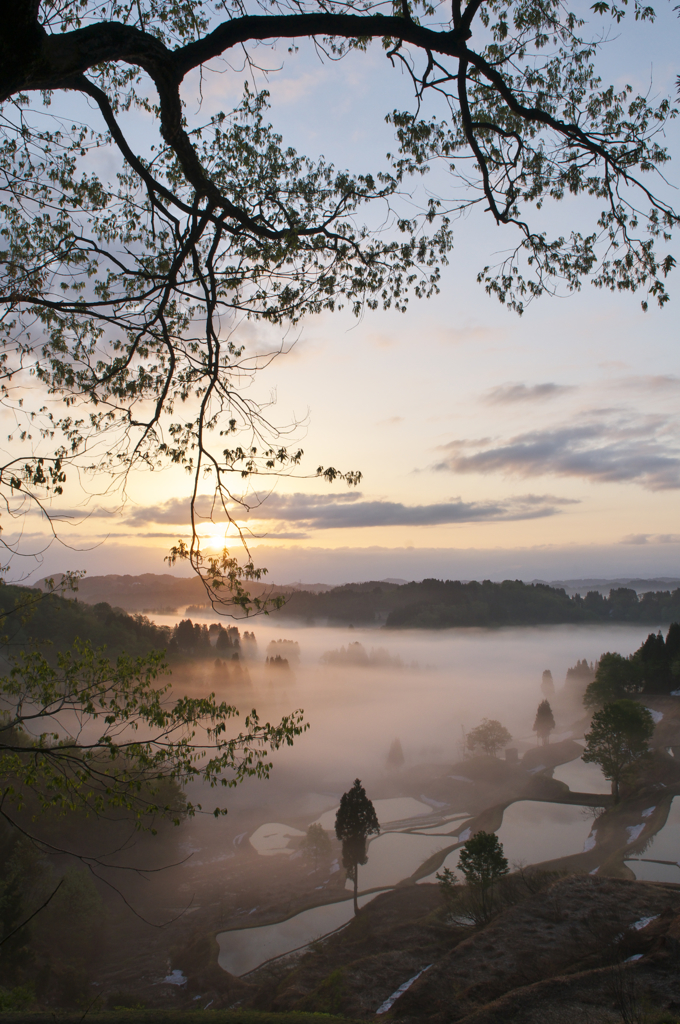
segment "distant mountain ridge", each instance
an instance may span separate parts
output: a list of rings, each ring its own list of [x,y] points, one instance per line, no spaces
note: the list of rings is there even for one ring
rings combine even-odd
[[[585,578],[547,581],[549,586],[557,588],[562,588],[571,595],[578,593],[583,594],[588,591],[597,591],[604,594],[608,594],[610,590],[623,587],[635,590],[637,594],[654,591],[680,588],[680,577],[657,577],[649,579],[626,577],[613,579],[599,578]],[[535,579],[531,583],[545,583],[546,581]]]

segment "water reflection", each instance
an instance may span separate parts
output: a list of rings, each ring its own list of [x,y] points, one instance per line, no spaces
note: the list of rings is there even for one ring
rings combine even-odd
[[[265,856],[270,856],[278,854],[291,854],[295,851],[288,845],[291,838],[305,836],[304,832],[280,823],[266,823],[258,828],[250,837],[249,841],[258,854]]]
[[[680,827],[680,798],[675,797],[672,801],[665,825],[653,837],[644,851],[637,858],[626,861],[627,866],[632,870],[637,878],[645,880],[680,882]]]
[[[599,766],[591,763],[584,763],[580,757],[575,760],[557,767],[553,773],[553,778],[565,783],[572,792],[594,794],[608,794],[611,790],[611,784],[605,778]]]
[[[368,863],[359,868],[359,886],[362,891],[372,887],[393,885],[409,877],[433,854],[455,844],[457,840],[451,836],[439,837],[409,833],[387,833],[371,841],[368,848]]]
[[[216,936],[220,951],[218,959],[219,965],[231,974],[241,976],[269,960],[302,947],[348,923],[354,914],[352,899],[307,910],[287,920],[270,925],[222,932]],[[359,897],[359,905],[364,906],[373,896]]]
[[[516,801],[504,810],[502,826],[496,831],[509,863],[535,864],[582,852],[592,824],[584,818],[584,810],[580,806],[556,804],[543,801],[524,801]]]

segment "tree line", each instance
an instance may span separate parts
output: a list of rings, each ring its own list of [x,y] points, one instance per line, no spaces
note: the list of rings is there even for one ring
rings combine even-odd
[[[383,623],[389,628],[446,628],[460,626],[494,626],[602,622],[627,622],[656,623],[680,620],[680,590],[651,592],[639,595],[631,588],[613,588],[607,598],[596,591],[570,597],[564,589],[539,583],[529,584],[519,580],[468,582],[426,579],[399,585],[376,581],[337,587],[324,593],[297,591],[286,598],[285,605],[273,614],[312,622],[321,619],[344,623]]]

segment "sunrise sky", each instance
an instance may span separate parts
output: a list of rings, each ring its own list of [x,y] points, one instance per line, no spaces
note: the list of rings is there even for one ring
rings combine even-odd
[[[407,314],[373,312],[356,321],[347,313],[314,317],[288,334],[253,324],[240,325],[236,335],[250,353],[289,349],[259,373],[249,392],[256,399],[274,402],[267,415],[280,427],[299,420],[295,434],[306,453],[301,472],[312,475],[318,463],[362,471],[364,478],[356,490],[308,478],[279,480],[266,502],[247,519],[256,561],[269,567],[271,580],[339,583],[372,578],[571,578],[579,576],[680,575],[680,471],[678,329],[680,269],[671,278],[672,303],[664,310],[640,311],[640,297],[602,293],[587,285],[579,296],[539,300],[520,318],[504,309],[476,283],[476,272],[499,257],[515,240],[478,208],[456,226],[456,244],[437,299],[413,302]],[[378,45],[344,62],[322,64],[304,42],[294,58],[282,47],[269,56],[270,67],[285,66],[270,76],[273,121],[288,143],[312,156],[321,154],[352,170],[376,170],[393,141],[383,114],[408,101],[408,84],[398,72],[391,72]],[[87,569],[88,574],[162,572],[168,547],[185,531],[190,479],[177,470],[134,477],[125,509],[104,498],[87,505],[91,515],[84,520],[71,493],[63,498],[69,518],[59,528],[60,537],[33,567],[33,578],[66,569]],[[674,90],[678,21],[668,7],[656,26],[623,25],[602,63],[603,76],[658,96]],[[238,71],[205,78],[204,105],[215,108],[237,102],[245,75]],[[552,233],[575,221],[586,227],[594,207],[573,199],[545,214],[545,229]],[[34,519],[23,528],[38,548],[42,529]],[[449,186],[442,173],[427,184],[440,193]],[[678,152],[676,121],[667,141]],[[677,162],[668,176],[680,182]],[[11,567],[17,578],[26,564]]]

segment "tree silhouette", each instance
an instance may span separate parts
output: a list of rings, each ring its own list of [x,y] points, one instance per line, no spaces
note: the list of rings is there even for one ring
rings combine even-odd
[[[611,780],[614,802],[618,803],[620,799],[620,783],[632,778],[650,757],[648,742],[654,731],[654,721],[648,709],[635,701],[627,699],[621,699],[607,704],[593,716],[590,732],[586,734],[586,749],[582,756],[583,762],[599,764],[606,779]]]
[[[347,876],[354,884],[354,912],[358,915],[358,866],[367,862],[366,842],[370,835],[379,833],[380,828],[374,807],[361,784],[360,780],[356,779],[351,789],[342,796],[335,823],[335,835],[342,843],[342,857]]]
[[[551,670],[544,670],[542,676],[541,690],[546,697],[553,696],[555,692],[555,688]]]
[[[544,700],[538,706],[533,727],[533,731],[537,733],[537,736],[541,741],[544,746],[549,742],[549,733],[555,729],[555,722],[551,707],[548,701]]]
[[[479,747],[486,754],[490,756],[496,756],[498,750],[506,745],[513,737],[499,721],[484,719],[480,725],[468,733],[466,742],[469,750],[473,751]]]
[[[482,923],[490,918],[493,907],[493,893],[494,887],[500,878],[508,873],[508,863],[502,845],[495,834],[479,831],[465,843],[460,854],[458,866],[475,898],[477,923]]]

